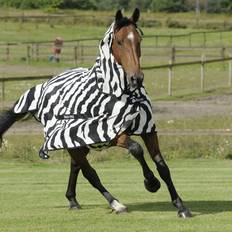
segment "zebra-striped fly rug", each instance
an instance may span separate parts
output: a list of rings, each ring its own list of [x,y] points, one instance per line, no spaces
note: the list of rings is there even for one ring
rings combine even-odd
[[[114,22],[107,31],[99,46],[100,54],[95,63],[90,69],[80,68],[69,70],[51,79],[44,83],[37,85],[24,93],[16,103],[14,107],[14,113],[18,114],[30,112],[44,125],[44,133],[45,141],[41,149],[42,154],[47,154],[48,150],[53,150],[67,148],[74,148],[82,146],[90,146],[99,143],[106,143],[111,141],[120,133],[128,129],[131,134],[139,134],[151,132],[153,125],[151,105],[148,97],[144,88],[131,89],[121,65],[118,64],[111,52],[111,47],[114,31]]]

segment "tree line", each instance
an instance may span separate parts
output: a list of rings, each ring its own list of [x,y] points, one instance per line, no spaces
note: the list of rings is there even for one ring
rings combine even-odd
[[[130,10],[138,6],[142,11],[160,12],[179,12],[196,11],[201,11],[217,13],[232,13],[232,0],[35,0],[0,0],[0,6],[11,7],[25,9],[53,8],[64,9],[69,9],[92,10],[110,10],[121,9]]]

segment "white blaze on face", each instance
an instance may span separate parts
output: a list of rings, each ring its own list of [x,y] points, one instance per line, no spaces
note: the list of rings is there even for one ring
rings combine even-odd
[[[133,42],[134,40],[134,36],[133,32],[130,32],[127,36],[128,39]]]

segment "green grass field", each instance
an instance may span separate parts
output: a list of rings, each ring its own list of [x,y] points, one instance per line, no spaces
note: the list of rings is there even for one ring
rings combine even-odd
[[[99,25],[82,22],[75,23],[67,21],[69,18],[62,21],[55,21],[52,27],[49,23],[41,22],[24,22],[0,21],[0,28],[1,32],[0,37],[0,43],[14,42],[37,41],[52,41],[55,37],[59,36],[63,37],[64,41],[72,39],[103,37],[107,27],[106,25]],[[63,61],[61,55],[61,63],[59,64],[48,62],[48,57],[51,53],[52,43],[41,46],[39,61],[32,60],[28,62],[26,61],[27,45],[10,47],[10,60],[6,61],[6,46],[0,46],[0,77],[25,76],[44,74],[55,74],[59,73],[63,70],[74,67],[73,52],[73,47],[76,43],[65,46],[65,41],[62,55],[68,59]],[[191,98],[200,94],[200,65],[194,65],[174,68],[173,87],[173,96],[176,98],[186,96]],[[190,13],[186,14],[152,14],[142,12],[142,20],[159,20],[163,22],[161,26],[157,27],[141,27],[146,36],[157,35],[183,34],[210,29],[211,28],[199,28],[192,25],[185,29],[181,28],[169,28],[165,25],[165,21],[169,18],[180,21],[184,19],[193,22],[195,18],[194,14]],[[142,57],[141,62],[142,66],[149,66],[159,64],[168,64],[171,55],[170,38],[161,38],[157,43],[165,48],[155,49],[156,39],[145,37],[142,42]],[[208,95],[217,93],[222,94],[230,92],[232,88],[228,88],[228,62],[206,65],[205,80],[205,94]],[[157,69],[152,71],[145,70],[145,82],[147,90],[152,100],[163,99],[167,99],[168,69]],[[200,60],[201,55],[205,54],[207,59],[214,57],[221,57],[221,49],[208,49],[200,48],[196,50],[180,50],[176,52],[176,62],[196,60]],[[23,92],[41,81],[35,82],[5,83],[5,101],[15,101]],[[91,67],[98,53],[98,41],[79,43],[80,46],[92,45],[84,50],[84,54],[89,57],[85,60],[78,60],[77,66]],[[221,33],[212,33],[207,35],[206,42],[206,46],[230,46],[232,31]],[[97,17],[111,17],[113,22],[114,12],[96,12],[63,11],[55,13],[63,15],[93,15]],[[209,15],[201,14],[201,22],[232,22],[231,17],[224,15]],[[36,11],[20,11],[8,9],[3,11],[2,15],[8,16],[17,15],[46,15],[48,12]],[[201,47],[203,42],[203,34],[196,34],[191,37],[193,47],[197,46]],[[173,38],[173,44],[177,46],[188,46],[188,37]],[[225,49],[225,56],[230,55],[230,49]],[[195,57],[187,57],[191,55],[197,56]],[[0,95],[2,90],[0,87]]]
[[[231,161],[210,159],[182,160],[170,161],[169,165],[178,190],[180,194],[192,212],[194,217],[186,220],[178,218],[174,207],[170,204],[167,190],[164,183],[158,193],[152,194],[146,191],[143,186],[143,179],[139,165],[132,159],[126,162],[121,159],[117,160],[93,164],[106,187],[123,203],[127,205],[129,212],[121,215],[113,214],[102,196],[80,175],[78,193],[78,197],[83,209],[79,211],[68,211],[67,202],[64,196],[66,188],[69,167],[68,163],[53,164],[45,162],[37,164],[1,160],[0,165],[0,219],[0,231],[4,232],[47,231],[115,231],[141,231],[178,232],[182,231],[195,232],[218,232],[223,231],[228,232],[232,230],[231,218],[232,214],[232,187]]]
[[[69,172],[69,159],[66,152],[60,151],[51,153],[51,158],[47,161],[41,161],[38,156],[38,151],[43,142],[42,134],[38,135],[32,133],[28,135],[8,134],[4,137],[4,144],[0,151],[0,232],[55,231],[95,231],[119,231],[197,232],[232,232],[232,175],[231,171],[232,159],[232,137],[220,135],[193,135],[159,136],[161,150],[168,161],[177,189],[192,212],[194,217],[185,221],[177,217],[177,212],[171,204],[167,190],[164,184],[159,192],[155,194],[148,193],[143,186],[143,176],[138,164],[124,149],[114,148],[100,152],[91,152],[89,159],[99,174],[106,187],[124,204],[128,206],[129,213],[118,215],[113,213],[101,195],[80,175],[78,191],[78,197],[83,209],[79,211],[68,211],[68,201],[64,198]],[[166,69],[159,69],[145,72],[145,84],[152,101],[159,99],[166,100],[191,100],[199,97],[224,94],[231,94],[231,89],[228,85],[228,63],[207,65],[205,77],[205,93],[200,93],[200,66],[196,65],[174,68],[173,85],[173,97],[167,97],[167,89],[168,73]],[[65,40],[97,36],[102,37],[106,29],[103,25],[80,24],[76,25],[67,21],[60,23],[38,23],[0,22],[0,42],[51,40],[60,34]],[[27,62],[19,57],[26,55],[26,46],[22,51],[14,49],[18,55],[16,59],[5,62],[5,47],[0,48],[0,77],[57,73],[73,66],[73,62],[50,63],[46,60],[51,47],[50,46],[43,49],[46,59]],[[187,33],[205,29],[196,27],[194,14],[155,14],[143,13],[142,17],[153,20],[157,19],[162,23],[162,27],[142,27],[146,35]],[[156,121],[157,128],[162,130],[180,130],[191,129],[196,130],[225,129],[231,129],[232,123],[231,115],[211,115],[194,118],[178,118],[170,122],[164,119]],[[15,101],[25,90],[42,81],[5,83],[5,102]],[[144,46],[152,46],[143,50],[144,54],[152,54],[157,51],[158,59],[146,57],[142,57],[142,65],[146,66],[161,63],[167,63],[167,57],[161,58],[165,54],[169,54],[167,49],[154,50],[155,39],[143,39]],[[202,14],[200,20],[204,25],[231,22],[232,18],[226,15],[206,15]],[[170,17],[174,20],[183,21],[191,25],[186,29],[175,29],[165,27],[166,20]],[[3,15],[46,15],[48,12],[0,10]],[[113,18],[114,12],[92,12],[66,11],[65,14],[96,14],[95,17],[105,16]],[[208,45],[221,45],[219,34],[212,33],[207,39]],[[230,46],[232,32],[225,32],[223,36],[223,43]],[[194,45],[202,45],[202,36],[196,35],[191,39]],[[189,42],[181,37],[173,41],[176,45],[184,46]],[[218,55],[220,51],[203,50],[206,55]],[[163,46],[167,46],[169,42],[168,38],[160,41]],[[200,57],[200,51],[192,51],[191,53]],[[92,54],[95,50],[91,47],[88,52]],[[186,55],[187,51],[183,51],[179,54]],[[178,62],[188,58],[178,58]],[[154,166],[149,160],[149,166]],[[150,160],[146,153],[145,158]],[[89,67],[88,63],[82,64]]]
[[[31,41],[45,40],[54,38],[59,34],[65,39],[76,39],[86,37],[94,37],[92,36],[102,37],[106,29],[104,26],[95,26],[73,25],[67,26],[62,24],[50,29],[49,25],[41,23],[37,29],[33,23],[26,23],[21,29],[19,24],[10,22],[4,23],[0,22],[0,27],[2,31],[0,37],[0,41],[4,42],[33,40]],[[48,55],[51,54],[51,45],[42,49],[41,54],[44,58],[38,61],[31,61],[28,63],[21,58],[26,56],[26,47],[22,47],[18,51],[16,47],[9,51],[12,53],[12,61],[4,61],[5,46],[0,47],[1,52],[0,57],[1,62],[0,77],[15,76],[35,76],[39,74],[46,74],[59,73],[63,70],[75,67],[74,61],[63,61],[59,64],[48,62]],[[173,97],[186,96],[192,96],[195,94],[200,94],[200,65],[178,67],[174,68],[173,87]],[[206,65],[205,78],[205,87],[206,95],[215,90],[221,93],[226,93],[231,91],[228,87],[228,79],[229,75],[228,68],[228,62]],[[156,69],[154,70],[144,70],[145,76],[145,84],[148,92],[152,100],[163,99],[167,99],[168,85],[168,69]],[[144,38],[143,43],[144,48],[142,50],[143,55],[141,61],[142,66],[149,66],[157,64],[167,64],[170,58],[170,49],[154,49],[155,42],[154,38]],[[37,83],[41,83],[41,81],[31,82],[5,83],[5,101],[15,101],[23,92]],[[177,54],[176,62],[189,61],[194,59],[190,57],[180,57],[180,55],[196,55],[195,60],[200,60],[201,54],[205,54],[208,60],[213,56],[220,57],[220,49],[212,50],[199,49],[190,51],[178,51]],[[147,28],[143,29],[146,35],[164,33],[166,34],[185,33],[197,30],[195,29]],[[98,53],[97,48],[97,42],[95,46],[86,50],[93,57],[83,63],[78,62],[78,66],[91,67]],[[218,34],[211,34],[208,40],[211,44],[218,45],[219,41]],[[195,45],[201,46],[202,40],[202,36],[196,34],[196,38],[193,38]],[[184,46],[186,42],[185,38],[179,38],[174,41],[175,45]],[[225,44],[230,44],[231,32],[225,33]],[[67,47],[63,50],[66,57],[73,47]],[[168,44],[168,39],[163,38],[161,41],[162,45]],[[226,50],[225,55],[229,56],[229,50]],[[73,53],[71,53],[70,59],[73,59]],[[14,59],[14,51],[16,55]]]

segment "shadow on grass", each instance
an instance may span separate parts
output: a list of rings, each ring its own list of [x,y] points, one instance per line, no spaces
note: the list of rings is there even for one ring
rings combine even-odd
[[[195,218],[195,216],[211,214],[215,214],[223,212],[231,212],[232,210],[232,201],[224,201],[217,200],[213,201],[185,201],[185,206],[189,208],[193,215]],[[169,202],[142,202],[140,203],[135,203],[125,204],[128,208],[128,212],[160,212],[177,212],[176,208]],[[90,209],[94,210],[94,208],[108,208],[106,204],[102,204],[98,203],[100,204],[86,204],[82,205],[82,209],[81,210],[90,210]],[[53,208],[62,209],[69,209],[68,205],[64,206],[64,205],[60,206],[56,206]],[[79,210],[72,210],[70,211],[78,212]]]
[[[223,212],[232,211],[232,201],[224,201],[217,200],[213,201],[185,201],[185,206],[188,207],[193,214],[195,216],[203,214],[214,214]],[[144,203],[137,203],[127,204],[127,206],[129,210],[129,212],[138,211],[142,211],[146,212],[151,211],[159,211],[163,212],[168,211],[176,211],[176,210],[172,205],[170,202],[146,202]]]

